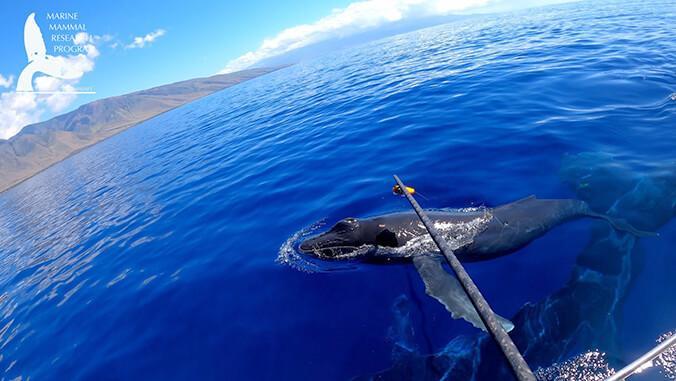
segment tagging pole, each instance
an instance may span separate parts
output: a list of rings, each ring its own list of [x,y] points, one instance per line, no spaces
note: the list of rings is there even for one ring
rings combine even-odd
[[[434,226],[432,222],[410,193],[398,176],[394,174],[394,178],[404,195],[412,206],[435,243],[451,267],[488,331],[500,348],[510,365],[514,375],[519,381],[536,381],[536,378],[516,346],[497,319],[495,314],[471,278],[453,252],[446,241],[439,233]]]

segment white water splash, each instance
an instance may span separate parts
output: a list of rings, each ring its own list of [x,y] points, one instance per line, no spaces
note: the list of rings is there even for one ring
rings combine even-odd
[[[668,379],[672,380],[676,380],[676,345],[672,345],[672,346],[655,359],[653,360],[653,364],[659,368],[661,373]],[[672,331],[664,334],[659,337],[657,341],[660,343],[673,335],[676,335],[676,331]]]
[[[303,238],[311,235],[325,225],[325,220],[321,220],[300,230],[287,239],[280,247],[276,261],[278,263],[289,266],[300,271],[309,273],[319,271],[319,266],[311,261],[305,256],[299,253],[296,246]]]
[[[568,360],[561,363],[556,363],[547,368],[540,368],[535,373],[536,378],[540,381],[603,381],[614,373],[614,370],[609,367],[605,353],[594,350],[583,353]]]
[[[485,230],[489,222],[492,220],[493,216],[490,208],[483,207],[478,207],[458,209],[445,209],[440,211],[459,213],[471,213],[478,216],[470,221],[454,223],[445,221],[434,221],[434,226],[446,240],[452,250],[456,250],[473,242],[475,236]],[[402,257],[411,257],[419,255],[436,255],[439,250],[429,234],[424,234],[411,239],[402,247],[388,250],[397,252]],[[423,230],[425,229],[421,222],[418,227]]]
[[[540,381],[602,381],[616,373],[616,370],[610,367],[606,359],[606,354],[598,351],[588,351],[561,363],[556,363],[546,368],[540,368],[535,372],[536,378]],[[638,369],[634,374],[640,373],[652,367],[657,367],[666,379],[672,380],[676,379],[676,346],[672,346],[653,360],[648,362]],[[676,333],[676,331],[666,333],[657,338],[657,343],[661,343],[672,335]]]

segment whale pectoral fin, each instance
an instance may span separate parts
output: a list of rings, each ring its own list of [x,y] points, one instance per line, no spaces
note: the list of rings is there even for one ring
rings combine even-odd
[[[453,318],[458,319],[462,318],[473,325],[475,327],[487,331],[482,321],[464,290],[456,278],[444,270],[440,262],[435,258],[428,256],[417,256],[413,258],[413,262],[417,270],[425,285],[426,293],[441,303],[451,314]],[[513,323],[506,319],[499,316],[497,317],[503,327],[507,332],[511,331],[514,327]]]

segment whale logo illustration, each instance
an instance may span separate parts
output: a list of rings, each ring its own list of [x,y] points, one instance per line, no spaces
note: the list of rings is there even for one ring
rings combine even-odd
[[[27,66],[23,69],[18,79],[17,86],[17,92],[33,92],[33,86],[32,81],[35,73],[42,73],[49,76],[61,79],[77,79],[83,74],[77,71],[69,70],[66,60],[46,54],[46,48],[41,31],[35,19],[35,13],[31,13],[26,20],[24,28],[24,41],[28,62]]]

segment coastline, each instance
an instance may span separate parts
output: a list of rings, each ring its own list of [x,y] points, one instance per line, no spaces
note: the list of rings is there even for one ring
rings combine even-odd
[[[0,142],[0,194],[14,188],[27,180],[76,154],[109,138],[167,112],[227,88],[278,70],[287,66],[252,69],[232,73],[192,79],[160,86],[123,95],[96,100],[81,106],[77,109],[46,121],[27,126],[16,136]],[[118,117],[111,123],[104,120]]]
[[[119,127],[117,131],[99,140],[93,141],[88,145],[79,148],[71,152],[66,156],[54,162],[32,174],[13,183],[5,187],[0,187],[0,195],[6,192],[39,174],[77,154],[102,142],[119,134],[138,125],[179,107],[210,95],[211,94],[206,95],[192,100],[182,105],[177,106],[142,120],[140,120],[128,126]]]

